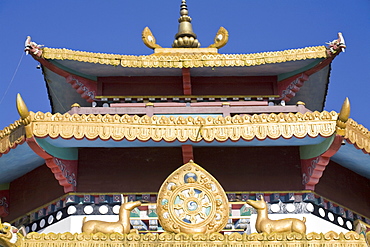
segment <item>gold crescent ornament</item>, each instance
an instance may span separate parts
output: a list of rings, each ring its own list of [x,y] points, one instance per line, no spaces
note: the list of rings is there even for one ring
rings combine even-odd
[[[168,232],[181,233],[208,233],[219,232],[226,226],[229,215],[229,207],[227,197],[222,187],[214,177],[201,167],[192,161],[190,161],[176,170],[165,180],[160,189],[157,202],[157,212],[160,223],[164,230]]]
[[[145,45],[150,48],[153,49],[157,48],[161,48],[161,46],[157,44],[156,45],[156,40],[150,29],[147,27],[146,26],[142,32],[142,39]]]
[[[219,49],[226,45],[228,41],[228,36],[229,36],[228,32],[224,27],[220,27],[214,39],[214,44],[212,44],[208,47],[211,48],[215,48]]]

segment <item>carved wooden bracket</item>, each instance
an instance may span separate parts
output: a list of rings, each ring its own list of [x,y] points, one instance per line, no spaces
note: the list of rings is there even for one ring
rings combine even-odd
[[[300,89],[309,78],[308,74],[303,73],[287,79],[280,82],[279,81],[278,88],[279,94],[281,95],[281,99],[285,101],[286,102],[290,101]]]
[[[82,98],[83,98],[88,102],[93,102],[97,91],[97,83],[88,79],[78,76],[74,75],[70,75],[66,77],[66,82],[72,85],[73,88],[77,90],[75,91],[80,94]]]
[[[194,160],[193,149],[192,145],[182,145],[182,149],[183,163],[185,164],[189,162],[190,160]]]
[[[286,102],[290,101],[300,89],[303,86],[304,82],[308,80],[311,75],[319,71],[330,64],[335,57],[340,53],[340,49],[339,51],[327,58],[313,67],[307,70],[302,73],[298,74],[295,75],[278,82],[278,92],[281,96],[280,99],[285,101]]]
[[[51,170],[58,181],[60,185],[64,187],[64,193],[72,192],[76,191],[77,179],[76,181],[77,176],[77,172],[78,160],[65,160],[59,159],[54,157],[49,154],[39,146],[34,137],[30,137],[32,138],[27,138],[27,142],[31,149],[38,155],[44,159],[46,164]]]
[[[303,178],[302,182],[305,187],[306,190],[314,190],[316,185],[319,181],[326,167],[329,162],[331,157],[338,151],[341,145],[343,139],[344,138],[338,135],[337,135],[328,150],[321,155],[310,159],[301,159],[301,163],[302,173]]]
[[[77,180],[77,169],[78,161],[76,160],[65,160],[57,158],[53,158],[45,160],[47,165],[51,170],[54,174],[55,178],[58,180],[59,184],[63,186],[64,188],[64,192],[66,193],[76,191]]]
[[[9,190],[0,190],[0,217],[6,217],[9,213]]]

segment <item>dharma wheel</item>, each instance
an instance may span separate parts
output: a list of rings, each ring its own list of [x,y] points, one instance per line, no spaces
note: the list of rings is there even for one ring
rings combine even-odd
[[[216,179],[200,166],[191,161],[173,172],[164,182],[161,187],[158,195],[157,208],[157,212],[160,223],[165,231],[179,233],[179,232],[190,233],[209,233],[221,231],[227,223],[229,212],[228,200],[223,189]]]

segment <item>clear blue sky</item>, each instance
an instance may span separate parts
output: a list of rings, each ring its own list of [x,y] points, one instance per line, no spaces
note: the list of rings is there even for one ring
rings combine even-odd
[[[36,69],[37,63],[32,57],[23,55],[24,42],[28,34],[36,42],[45,46],[95,52],[125,54],[151,54],[152,50],[146,47],[141,40],[141,33],[145,26],[149,26],[161,47],[170,47],[176,34],[181,0],[142,1],[94,0],[68,0],[58,1],[42,0],[32,1],[20,0],[16,1],[0,0],[0,45],[1,49],[0,66],[0,130],[19,119],[15,104],[16,94],[20,92],[29,109],[35,112],[39,111],[46,112],[51,111],[41,70]],[[343,1],[308,0],[231,0],[227,1],[215,0],[188,0],[189,15],[193,18],[193,28],[203,48],[213,43],[213,39],[219,27],[224,26],[229,32],[229,43],[218,51],[222,53],[250,53],[268,51],[274,51],[320,45],[337,38],[337,33],[342,31],[347,45],[346,52],[339,55],[333,62],[327,99],[325,109],[339,111],[345,97],[349,97],[351,104],[351,117],[370,130],[370,0]]]

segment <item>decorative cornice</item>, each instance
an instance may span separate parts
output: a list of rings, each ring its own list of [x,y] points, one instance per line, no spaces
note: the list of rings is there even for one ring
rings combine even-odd
[[[219,245],[227,247],[238,245],[247,247],[250,246],[269,246],[278,244],[280,246],[307,246],[318,247],[324,245],[328,247],[340,246],[367,247],[364,237],[355,232],[337,233],[331,231],[326,233],[311,233],[302,235],[295,233],[283,233],[261,234],[257,233],[247,234],[233,233],[229,235],[217,233],[207,234],[188,234],[182,233],[174,234],[170,233],[154,234],[140,234],[132,233],[125,235],[119,233],[105,234],[101,233],[91,234],[82,233],[78,234],[66,233],[50,233],[46,234],[33,232],[28,234],[19,240],[19,246],[39,247],[52,242],[53,247],[60,247],[73,244],[78,246],[88,244],[93,247],[98,246],[102,247],[107,246],[116,246],[129,245],[141,247],[142,246],[159,246],[163,245],[170,246],[185,245],[191,247],[201,245],[205,247]]]
[[[142,68],[181,68],[204,67],[215,67],[244,66],[253,66],[257,65],[278,63],[291,61],[322,58],[328,58],[326,46],[316,46],[297,49],[293,49],[281,51],[246,54],[164,54],[158,53],[146,56],[122,55],[98,53],[71,50],[67,49],[43,48],[42,51],[42,57],[46,59],[67,60],[125,67]]]
[[[24,143],[26,139],[25,132],[24,123],[23,125],[22,120],[17,120],[12,124],[2,130],[0,130],[0,157],[4,154],[9,153],[10,149],[14,149],[20,144]]]
[[[111,138],[115,140],[133,140],[137,139],[143,141],[151,139],[158,141],[162,140],[169,141],[177,140],[182,141],[190,140],[195,141],[205,140],[210,141],[215,140],[219,141],[244,139],[245,140],[272,138],[274,139],[279,137],[290,138],[294,136],[300,138],[307,136],[315,137],[319,135],[327,137],[334,133],[336,128],[337,112],[325,112],[277,114],[263,114],[250,116],[246,115],[242,116],[237,115],[233,117],[204,118],[162,117],[137,116],[101,115],[67,114],[36,113],[30,112],[33,135],[37,137],[56,137],[69,138],[73,137],[78,139],[83,138],[94,139],[98,137],[104,140]],[[0,156],[15,148],[26,140],[24,125],[20,119],[12,124],[0,131]],[[350,118],[346,123],[346,134],[344,138],[365,153],[370,153],[370,131]]]
[[[105,140],[112,139],[117,141],[125,139],[130,141],[135,140],[146,141],[150,139],[157,141],[179,141],[184,142],[189,140],[195,142],[203,140],[206,141],[224,141],[229,140],[236,141],[241,139],[246,140],[251,140],[255,138],[262,140],[267,138],[276,139],[281,137],[286,138],[290,138],[294,137],[301,138],[308,136],[313,137],[321,136],[328,137],[335,133],[336,127],[337,112],[317,112],[278,114],[261,114],[227,117],[219,117],[215,118],[211,117],[203,118],[199,117],[195,118],[191,117],[163,117],[154,116],[150,117],[146,115],[142,117],[125,115],[124,116],[114,115],[79,115],[42,113],[38,112],[33,115],[33,133],[35,137],[43,138],[48,136],[52,138],[62,137],[67,139],[72,138],[80,139],[85,138],[92,140],[98,138]]]
[[[348,141],[353,144],[359,149],[360,149],[365,153],[370,154],[370,131],[366,128],[363,125],[359,124],[352,119],[350,117],[346,123],[346,125],[345,130],[346,130],[344,138]]]

